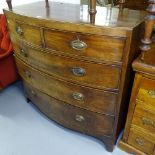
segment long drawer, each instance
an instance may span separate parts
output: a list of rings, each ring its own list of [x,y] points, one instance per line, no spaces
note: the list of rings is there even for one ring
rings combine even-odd
[[[15,43],[16,41],[14,43],[14,47],[15,53],[19,55],[24,61],[36,67],[40,70],[47,73],[52,75],[57,76],[62,79],[69,81],[72,81],[84,85],[96,88],[104,89],[109,90],[116,91],[118,90],[121,71],[120,67],[112,65],[100,64],[84,61],[80,59],[74,58],[72,58],[65,56],[53,54],[51,52],[47,52],[28,47],[24,44]]]
[[[106,116],[98,114],[79,108],[75,107],[55,99],[41,92],[37,89],[28,84],[29,83],[24,82],[24,85],[27,97],[43,112],[50,118],[54,120],[64,126],[74,130],[89,134],[90,135],[97,136],[95,137],[101,138],[105,135],[107,136],[111,136],[113,132],[113,127],[114,117]]]
[[[16,57],[17,68],[18,68],[19,73],[23,79],[45,93],[55,98],[76,106],[84,108],[92,111],[101,113],[109,115],[113,115],[115,114],[115,110],[117,98],[117,94],[115,93],[90,88],[71,83],[61,80],[57,79],[31,67]]]

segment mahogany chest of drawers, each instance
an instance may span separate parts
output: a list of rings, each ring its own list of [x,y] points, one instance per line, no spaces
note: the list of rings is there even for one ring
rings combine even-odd
[[[133,66],[133,67],[136,72],[136,74],[133,87],[127,119],[126,126],[123,137],[120,143],[120,147],[130,153],[138,155],[155,155],[155,66],[154,68],[155,60],[154,51],[153,51],[146,54],[145,55],[145,60],[143,63],[139,58],[134,61]]]
[[[13,8],[13,11],[4,10],[7,19],[9,32],[13,43],[18,71],[23,81],[27,99],[31,100],[40,110],[53,120],[66,127],[98,138],[104,142],[108,151],[112,151],[115,143],[124,123],[126,110],[130,93],[129,89],[132,82],[131,67],[131,62],[139,52],[138,45],[140,38],[140,33],[145,13],[141,11],[136,11],[125,9],[120,12],[118,8],[111,8],[97,7],[97,12],[92,21],[92,17],[88,12],[88,5],[68,4],[49,2],[49,8],[44,8],[44,2],[38,2]]]
[[[148,5],[148,1],[146,0],[127,0],[125,4],[124,3],[124,7],[130,8],[131,9],[142,10],[146,10],[146,9]]]

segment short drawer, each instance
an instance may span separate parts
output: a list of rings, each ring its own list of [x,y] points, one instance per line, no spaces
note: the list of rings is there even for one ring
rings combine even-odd
[[[94,136],[99,137],[97,138],[102,138],[104,135],[111,136],[113,132],[113,129],[114,117],[111,117],[98,114],[79,108],[75,107],[55,99],[41,92],[37,89],[33,87],[27,83],[24,82],[25,89],[26,93],[26,95],[38,108],[50,118],[54,120],[64,126],[74,130],[78,131]]]
[[[71,32],[61,31],[49,29],[44,29],[44,33],[46,48],[52,49],[54,50],[63,52],[63,53],[75,55],[81,57],[83,57],[97,61],[99,60],[101,61],[103,60],[104,61],[121,62],[122,60],[123,52],[125,44],[125,39],[123,38],[111,37],[107,36],[103,36],[77,33],[75,32]]]
[[[61,80],[55,78],[37,70],[27,65],[22,61],[20,59],[16,58],[17,65],[19,73],[25,81],[32,84],[35,87],[47,94],[57,99],[61,100],[70,104],[96,112],[97,112],[110,115],[114,115],[115,111],[116,102],[117,98],[117,94],[101,90],[94,89],[87,87],[86,87],[71,83]]]
[[[141,81],[141,82],[138,94],[137,99],[144,102],[148,105],[153,106],[151,107],[155,108],[155,80],[150,79],[143,77]]]
[[[155,143],[152,142],[154,141],[150,141],[148,135],[149,134],[143,131],[142,133],[141,130],[137,130],[137,129],[132,128],[131,127],[129,136],[128,140],[128,144],[129,144],[138,149],[141,151],[142,151],[147,154],[152,155],[153,155],[153,154],[155,147]]]
[[[88,86],[92,87],[97,88],[116,91],[118,90],[121,71],[120,67],[112,65],[101,64],[90,62],[84,61],[80,59],[77,59],[65,56],[53,54],[50,52],[41,51],[25,46],[21,43],[22,47],[18,46],[15,42],[14,47],[15,53],[19,55],[24,61],[32,65],[37,67],[42,71],[54,76],[56,76],[60,78],[65,80],[74,82]]]
[[[8,24],[8,28],[10,33],[10,35],[14,35],[28,42],[29,43],[34,44],[40,46],[42,46],[42,42],[40,34],[40,28],[36,26],[31,25],[31,23],[27,24],[29,23],[25,23],[20,21],[14,21],[8,18],[7,20]]]
[[[134,124],[143,128],[153,133],[154,135],[155,133],[155,112],[145,109],[142,108],[141,105],[138,104],[136,107],[133,118],[132,123],[133,124]]]

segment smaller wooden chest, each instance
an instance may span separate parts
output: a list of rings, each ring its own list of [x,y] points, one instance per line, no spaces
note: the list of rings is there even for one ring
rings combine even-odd
[[[154,52],[150,51],[146,54],[145,61],[141,61],[139,58],[133,62],[133,67],[136,72],[136,74],[133,87],[132,92],[128,114],[125,130],[122,140],[120,142],[120,147],[124,150],[130,153],[138,155],[155,155],[155,64],[155,59]]]

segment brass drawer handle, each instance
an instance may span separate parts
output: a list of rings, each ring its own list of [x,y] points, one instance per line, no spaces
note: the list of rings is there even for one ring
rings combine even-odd
[[[85,69],[78,67],[73,67],[72,69],[72,73],[76,76],[84,76],[86,73]]]
[[[9,25],[10,22],[7,18],[7,22]]]
[[[85,98],[83,94],[76,92],[72,94],[73,99],[80,101],[84,101],[84,97]]]
[[[28,55],[26,49],[20,49],[21,56],[22,55],[25,57],[29,56]]]
[[[148,118],[144,117],[142,117],[142,123],[145,125],[149,125],[155,127],[155,122],[152,120]]]
[[[22,35],[23,33],[23,31],[21,27],[19,26],[16,27],[16,32],[18,35]]]
[[[25,73],[26,77],[31,78],[31,74],[30,71],[26,70]]]
[[[14,50],[13,55],[15,58],[16,56],[15,51]]]
[[[139,146],[143,146],[144,144],[144,140],[140,138],[136,138],[135,141]]]
[[[85,121],[85,118],[81,115],[76,115],[75,118],[76,121],[80,122]]]
[[[148,93],[152,98],[155,98],[155,90],[149,90]]]
[[[84,42],[78,39],[77,40],[73,40],[71,43],[71,47],[76,50],[80,50],[78,51],[83,50],[87,48],[87,44]]]

